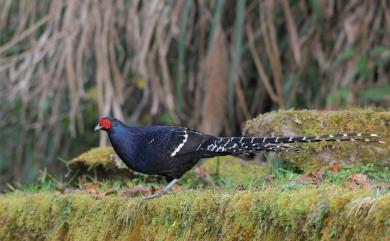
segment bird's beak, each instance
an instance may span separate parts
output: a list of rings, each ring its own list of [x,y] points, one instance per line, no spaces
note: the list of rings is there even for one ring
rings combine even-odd
[[[103,127],[98,124],[97,124],[94,129],[94,131],[97,131],[103,128]]]

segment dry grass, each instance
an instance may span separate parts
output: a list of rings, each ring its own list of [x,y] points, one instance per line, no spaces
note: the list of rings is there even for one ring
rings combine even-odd
[[[90,128],[96,117],[110,114],[129,121],[148,122],[154,121],[168,123],[179,122],[189,126],[198,127],[212,122],[213,129],[220,124],[228,134],[236,133],[240,122],[255,114],[269,110],[271,105],[281,108],[295,106],[314,108],[322,107],[335,108],[344,103],[390,105],[387,97],[377,99],[375,94],[366,98],[363,92],[372,87],[388,85],[390,51],[388,33],[390,29],[389,3],[385,1],[290,1],[248,1],[235,13],[236,2],[232,1],[143,1],[135,0],[93,1],[59,0],[49,1],[5,0],[0,2],[0,117],[1,163],[5,163],[1,169],[6,179],[16,174],[19,178],[43,165],[55,165],[56,156],[65,156],[94,143],[96,139],[81,136]],[[224,111],[231,117],[227,123],[224,119],[220,101],[225,95],[225,87],[218,89],[230,79],[228,100],[232,100]],[[214,36],[218,42],[224,39],[225,45],[213,59],[210,55],[215,51]],[[215,116],[209,114],[210,103],[217,109]],[[108,142],[101,134],[100,146]],[[216,87],[209,81],[213,75],[219,75],[214,79]],[[12,159],[13,171],[4,171],[10,168]],[[211,100],[214,94],[218,96],[216,100]],[[212,65],[205,66],[205,60]]]

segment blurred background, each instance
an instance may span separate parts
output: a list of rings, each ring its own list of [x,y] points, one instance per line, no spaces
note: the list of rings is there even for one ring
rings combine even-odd
[[[64,171],[64,161],[92,147],[108,145],[107,138],[92,131],[100,116],[112,115],[134,125],[159,124],[171,125],[180,124],[213,134],[240,135],[242,123],[258,114],[279,109],[299,108],[320,109],[341,109],[350,106],[390,107],[390,1],[386,0],[243,0],[239,1],[225,0],[166,0],[115,0],[109,1],[87,0],[0,0],[0,186],[10,183],[32,181],[44,167],[57,174]]]

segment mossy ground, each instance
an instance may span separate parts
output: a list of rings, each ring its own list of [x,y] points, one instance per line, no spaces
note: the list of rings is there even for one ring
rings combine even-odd
[[[390,194],[366,189],[352,190],[332,185],[323,185],[319,187],[307,185],[286,186],[282,185],[264,189],[223,192],[216,190],[189,190],[164,196],[148,201],[140,197],[134,198],[125,198],[114,194],[98,199],[88,194],[63,194],[56,192],[40,192],[36,193],[16,192],[2,195],[0,199],[0,236],[2,240],[155,240],[353,240],[390,240]]]
[[[124,195],[123,191],[141,183],[145,186],[158,184],[131,181],[119,184],[115,181],[95,181],[93,194],[84,185],[70,191],[59,188],[57,183],[47,174],[36,184],[0,195],[0,240],[233,240],[390,240],[390,170],[378,170],[372,165],[348,167],[342,166],[336,173],[330,169],[324,170],[319,182],[312,184],[316,178],[306,174],[298,174],[282,166],[256,170],[257,163],[242,163],[234,157],[220,160],[213,159],[200,168],[207,173],[207,177],[215,181],[216,186],[205,186],[197,180],[197,175],[193,172],[188,173],[180,183],[182,189],[152,200],[144,200],[142,194]],[[355,172],[368,177],[370,184],[368,188],[359,184],[352,186],[350,178]],[[219,174],[215,176],[217,169]]]

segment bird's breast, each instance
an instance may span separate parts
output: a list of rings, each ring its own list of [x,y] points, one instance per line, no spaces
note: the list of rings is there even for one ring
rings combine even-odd
[[[118,155],[130,169],[146,174],[153,174],[158,175],[158,157],[155,156],[155,152],[153,151],[151,146],[147,145],[141,145],[136,148],[128,146],[113,145],[115,151]]]

